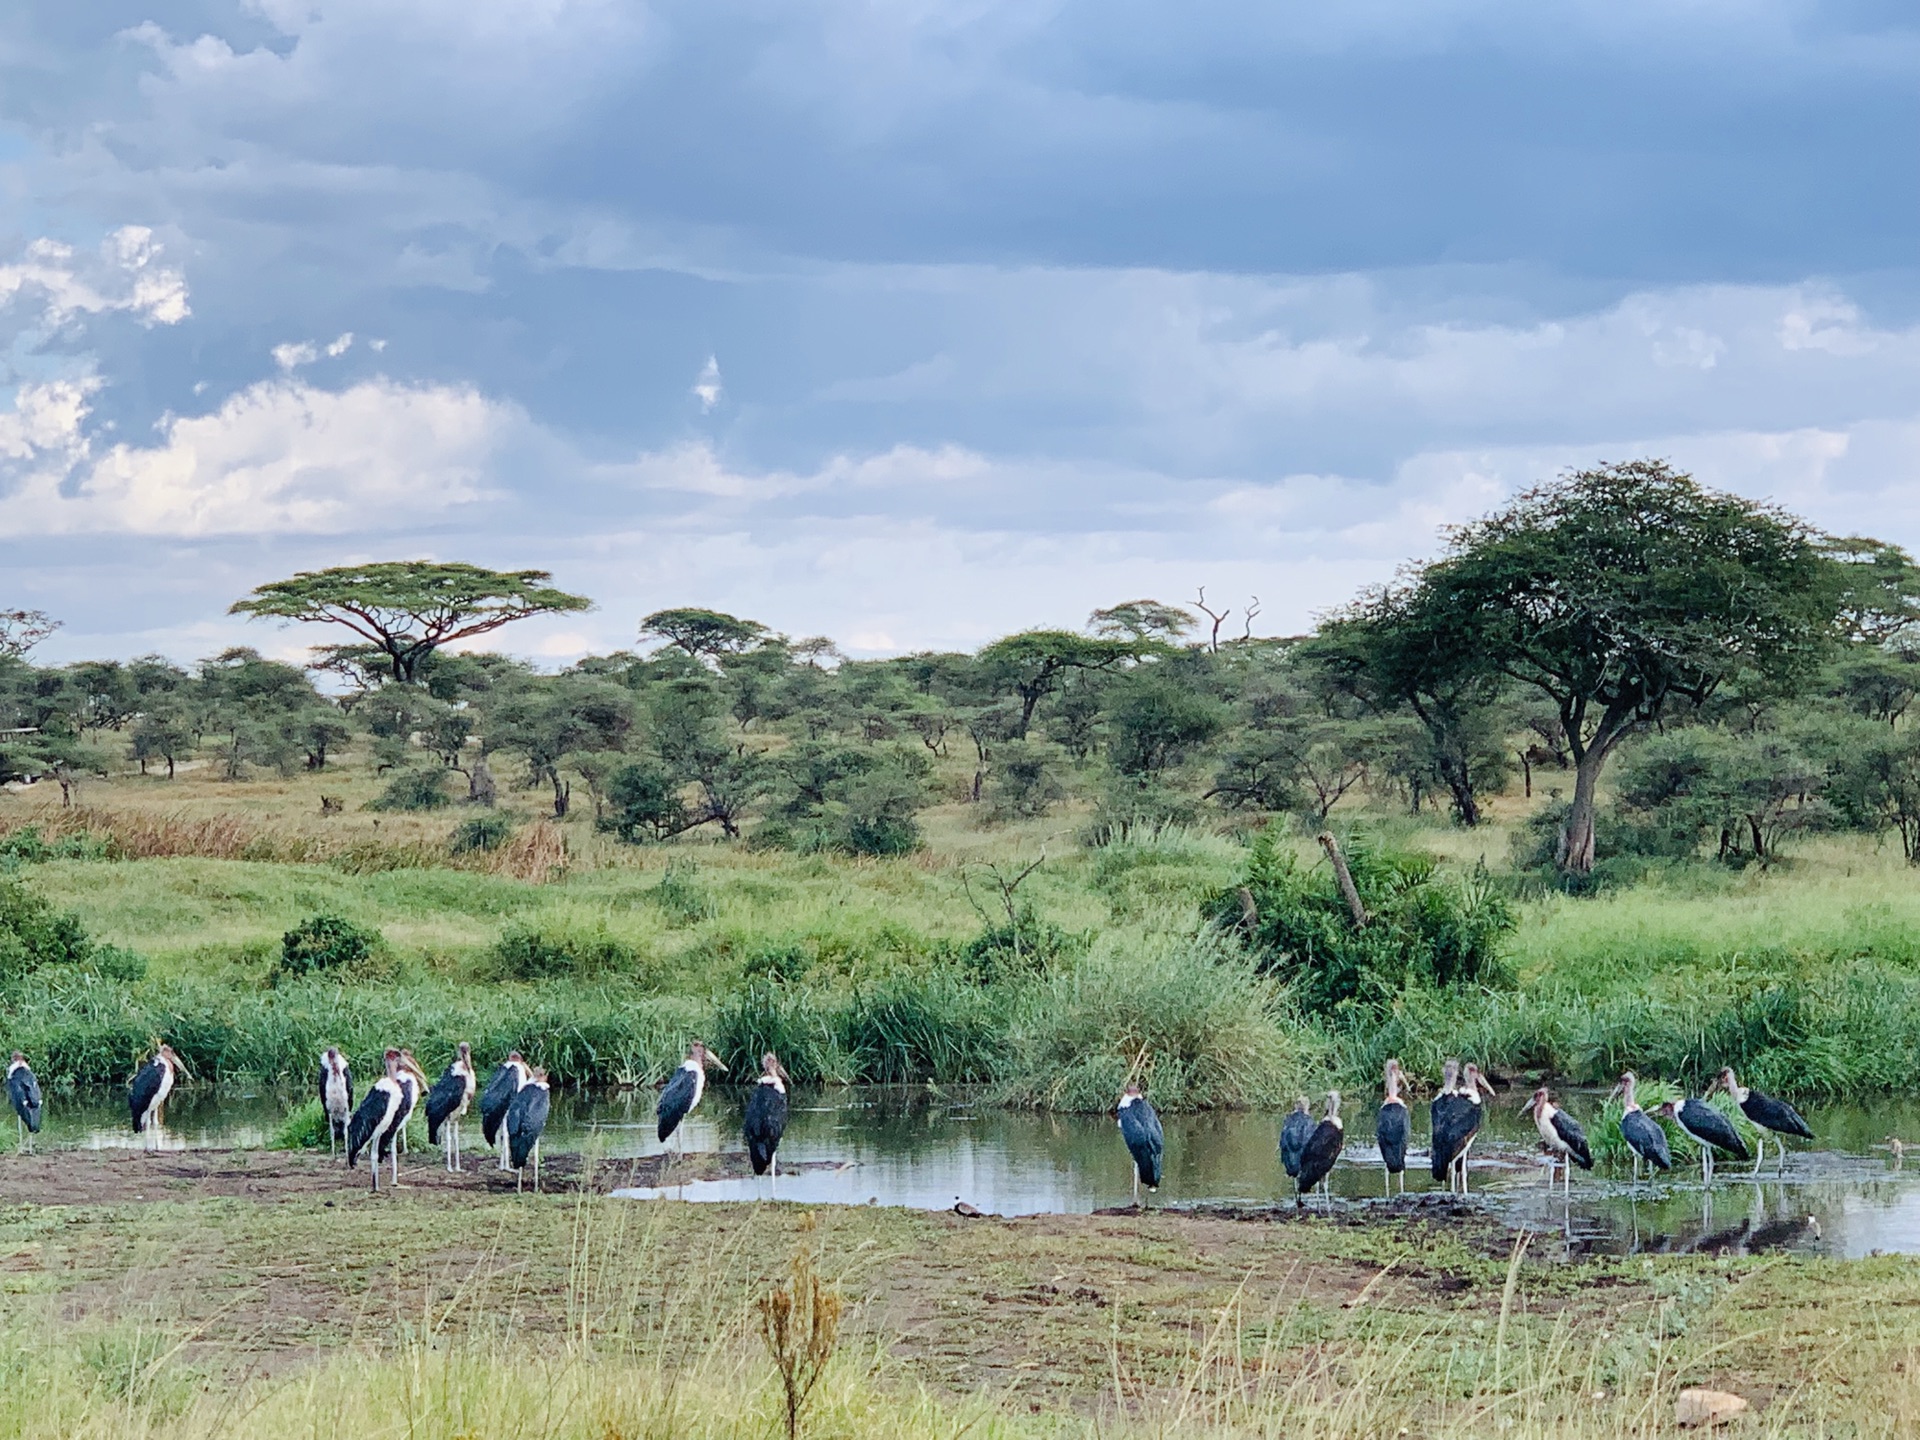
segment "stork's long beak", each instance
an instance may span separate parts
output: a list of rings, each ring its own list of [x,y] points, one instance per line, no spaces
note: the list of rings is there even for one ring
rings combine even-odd
[[[1608,1097],[1609,1102],[1615,1099],[1624,1097],[1625,1089],[1624,1082],[1617,1084],[1609,1093]]]
[[[1709,1097],[1718,1091],[1722,1085],[1722,1076],[1716,1075],[1710,1082],[1702,1093],[1702,1098]]]
[[[714,1052],[708,1051],[706,1054],[706,1059],[709,1064],[715,1066],[723,1072],[728,1072],[729,1068]]]

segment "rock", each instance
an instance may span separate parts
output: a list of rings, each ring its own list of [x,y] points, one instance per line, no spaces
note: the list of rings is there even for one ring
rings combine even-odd
[[[1734,1393],[1706,1388],[1691,1388],[1680,1392],[1675,1402],[1675,1420],[1680,1427],[1713,1426],[1730,1421],[1750,1408],[1746,1399]]]

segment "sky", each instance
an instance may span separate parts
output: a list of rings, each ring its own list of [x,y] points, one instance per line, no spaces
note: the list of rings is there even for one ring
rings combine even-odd
[[[1920,12],[1891,0],[1346,0],[1017,0],[98,0],[0,7],[0,608],[39,607],[65,622],[40,655],[56,660],[161,652],[185,663],[238,643],[290,658],[320,636],[225,615],[254,584],[335,563],[428,557],[547,571],[597,608],[505,632],[499,645],[553,664],[635,644],[638,617],[668,605],[710,605],[865,655],[963,647],[1140,596],[1233,609],[1227,633],[1287,634],[1441,544],[1442,531],[1567,468],[1651,454],[1841,532],[1920,546]]]

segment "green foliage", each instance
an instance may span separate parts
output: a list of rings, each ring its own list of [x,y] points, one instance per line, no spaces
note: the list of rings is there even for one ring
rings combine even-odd
[[[0,837],[0,863],[28,864],[59,860],[101,861],[119,858],[118,848],[112,836],[85,831],[72,832],[50,840],[43,837],[38,826],[28,825]]]
[[[385,951],[385,941],[378,931],[363,927],[339,915],[322,913],[311,917],[283,935],[280,955],[275,966],[276,977],[296,978],[328,972],[363,970],[371,959]]]
[[[1288,980],[1303,1007],[1315,1014],[1334,1014],[1351,1007],[1378,1008],[1409,987],[1455,987],[1512,983],[1499,955],[1502,941],[1516,926],[1515,914],[1482,867],[1460,882],[1441,878],[1431,857],[1387,849],[1361,836],[1349,840],[1344,853],[1369,919],[1359,928],[1329,866],[1303,867],[1272,828],[1255,838],[1241,886],[1217,894],[1208,909],[1221,929],[1239,935],[1263,968]],[[1244,888],[1253,901],[1254,917],[1249,925],[1238,888]]]
[[[599,825],[626,843],[635,844],[666,839],[690,827],[691,820],[673,776],[661,764],[651,761],[635,761],[616,770],[607,781],[605,810]]]
[[[51,965],[83,966],[95,955],[95,948],[76,914],[57,910],[47,899],[18,880],[0,878],[0,983],[16,981]]]
[[[488,853],[504,847],[511,839],[514,833],[513,818],[503,814],[494,813],[470,816],[456,825],[449,839],[449,850],[455,854]]]
[[[658,884],[648,892],[648,899],[657,907],[672,926],[680,927],[698,924],[716,917],[717,909],[713,896],[699,878],[697,868],[691,861],[670,861]]]
[[[453,803],[447,788],[447,771],[436,767],[411,767],[402,770],[391,779],[379,797],[367,805],[369,809],[383,811],[418,812],[444,808]]]
[[[517,981],[543,981],[561,978],[596,978],[617,975],[633,976],[644,970],[644,956],[634,946],[612,935],[603,925],[586,928],[514,925],[505,930],[491,950],[490,959],[499,978]]]
[[[328,1142],[327,1119],[323,1105],[317,1096],[309,1096],[288,1111],[266,1147],[275,1150],[303,1150],[326,1149]]]
[[[1091,939],[1087,934],[1072,934],[1040,916],[1029,901],[1018,901],[1011,921],[989,925],[962,947],[958,955],[967,972],[977,983],[990,984],[1016,976],[1039,973],[1052,968],[1058,961],[1084,953]]]
[[[1226,718],[1221,704],[1183,678],[1166,675],[1156,669],[1132,675],[1114,685],[1114,695],[1108,706],[1108,758],[1118,774],[1135,777],[1159,775],[1181,763],[1222,729]]]

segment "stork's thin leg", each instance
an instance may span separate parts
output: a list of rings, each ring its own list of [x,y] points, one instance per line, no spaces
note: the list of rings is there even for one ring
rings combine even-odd
[[[1756,1137],[1756,1155],[1752,1174],[1757,1176],[1764,1158],[1766,1141],[1763,1133]]]
[[[1139,1176],[1137,1166],[1132,1173],[1132,1204],[1137,1209],[1139,1205]]]
[[[533,1151],[534,1187],[537,1194],[540,1190],[540,1171],[541,1149],[540,1141],[536,1141]]]

